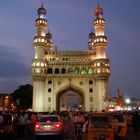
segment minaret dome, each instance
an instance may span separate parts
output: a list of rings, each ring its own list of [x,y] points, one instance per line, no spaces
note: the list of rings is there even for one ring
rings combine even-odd
[[[89,38],[91,38],[95,37],[95,34],[92,30],[89,34]]]
[[[103,10],[99,5],[99,3],[97,7],[96,7],[94,15],[97,17],[99,17],[103,15]]]
[[[40,8],[39,8],[37,12],[38,12],[39,18],[44,18],[46,14],[47,11],[46,10],[43,6],[43,2]]]
[[[46,35],[47,40],[48,39],[52,39],[52,35],[49,30],[47,34]]]

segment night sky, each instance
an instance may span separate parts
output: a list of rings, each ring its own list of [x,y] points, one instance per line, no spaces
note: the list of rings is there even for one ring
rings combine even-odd
[[[104,10],[104,14],[103,16],[106,21],[105,33],[108,39],[109,45],[107,49],[108,58],[110,59],[111,71],[111,75],[109,81],[109,91],[112,96],[117,95],[116,93],[118,88],[122,91],[125,96],[129,97],[133,97],[140,98],[140,54],[139,56],[140,50],[140,0],[100,0],[100,5]],[[1,0],[0,3],[0,93],[11,93],[21,85],[28,84],[26,83],[32,84],[31,71],[31,62],[34,56],[33,39],[35,32],[35,20],[37,17],[37,9],[41,6],[42,0]],[[46,8],[47,12],[48,30],[52,33],[53,37],[53,42],[56,47],[60,50],[83,50],[87,49],[88,39],[88,35],[93,28],[92,24],[94,17],[93,13],[97,4],[97,0],[44,0],[44,7]]]

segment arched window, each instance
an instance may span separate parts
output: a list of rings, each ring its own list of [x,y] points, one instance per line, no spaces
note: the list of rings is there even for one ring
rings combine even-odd
[[[52,81],[50,80],[49,79],[48,84],[52,84]]]
[[[79,72],[79,68],[75,68],[74,72],[75,74],[79,74],[80,70]]]
[[[93,81],[91,80],[90,79],[89,84],[93,84]]]
[[[59,74],[59,69],[57,67],[55,70],[55,74]]]
[[[51,92],[51,88],[50,89],[49,87],[48,92]]]
[[[72,73],[73,71],[73,69],[72,68],[68,68],[68,73]]]
[[[66,69],[64,68],[62,68],[61,73],[64,74],[66,73]]]
[[[53,71],[52,68],[49,68],[47,71],[48,74],[52,74]]]
[[[89,92],[92,93],[93,91],[92,87],[91,89],[90,87]]]
[[[93,74],[93,68],[89,68],[88,70],[88,74]]]
[[[82,68],[81,73],[82,74],[87,74],[87,72],[86,68]]]

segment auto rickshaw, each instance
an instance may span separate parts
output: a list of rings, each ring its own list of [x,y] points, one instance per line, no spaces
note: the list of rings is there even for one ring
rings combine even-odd
[[[112,123],[112,118],[109,114],[104,112],[99,112],[101,113],[94,113],[89,115],[89,123],[87,129],[87,133],[86,140],[114,140],[114,129]]]

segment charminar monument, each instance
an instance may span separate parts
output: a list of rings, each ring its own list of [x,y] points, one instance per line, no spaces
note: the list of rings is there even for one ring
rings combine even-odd
[[[103,9],[98,5],[95,10],[94,14],[93,27],[93,32],[89,32],[89,37],[88,46],[86,50],[64,50],[66,51],[56,49],[53,44],[52,38],[52,34],[48,32],[48,24],[46,18],[46,14],[47,12],[43,5],[38,9],[37,13],[37,17],[35,21],[36,34],[35,34],[33,42],[34,50],[34,57],[32,61],[32,68],[33,90],[33,105],[32,107],[33,111],[42,112],[53,111],[57,111],[68,110],[67,102],[68,98],[79,101],[80,107],[85,111],[101,111],[106,108],[106,104],[105,99],[108,95],[108,81],[110,74],[110,63],[108,57],[107,59],[106,50],[108,46],[107,38],[105,34],[105,20],[103,17]],[[69,94],[70,91],[74,94]],[[64,95],[67,94],[66,98]]]

